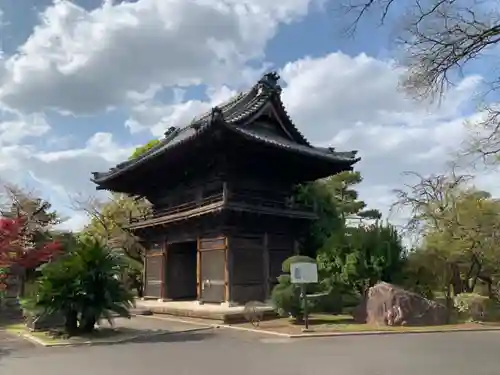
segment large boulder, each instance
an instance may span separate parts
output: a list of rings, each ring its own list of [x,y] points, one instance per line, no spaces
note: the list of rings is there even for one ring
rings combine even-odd
[[[365,299],[353,312],[353,317],[357,322],[375,325],[395,326],[406,325],[412,326],[435,325],[442,325],[447,323],[448,319],[448,313],[446,308],[442,305],[427,299],[415,293],[385,282],[381,282],[370,288]]]

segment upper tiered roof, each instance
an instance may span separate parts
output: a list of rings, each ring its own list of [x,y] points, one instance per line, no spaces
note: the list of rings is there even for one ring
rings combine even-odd
[[[356,156],[356,151],[338,152],[331,148],[314,147],[309,143],[293,123],[286,111],[281,99],[281,88],[278,83],[279,77],[276,73],[267,73],[249,90],[238,94],[226,102],[221,104],[210,111],[194,118],[192,122],[186,126],[178,128],[172,127],[166,132],[164,137],[159,144],[137,158],[121,163],[106,172],[93,172],[93,180],[96,184],[100,185],[123,174],[134,170],[144,164],[161,157],[166,157],[169,152],[189,143],[196,138],[217,127],[221,127],[228,131],[247,139],[291,152],[333,163],[351,166],[359,160]],[[273,118],[275,126],[258,126],[254,121],[264,115]]]

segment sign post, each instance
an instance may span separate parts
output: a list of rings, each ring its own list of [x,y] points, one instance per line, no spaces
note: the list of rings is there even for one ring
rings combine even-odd
[[[301,263],[292,263],[290,267],[291,275],[291,280],[292,284],[296,284],[300,285],[301,291],[300,297],[304,302],[304,315],[305,329],[308,330],[309,329],[308,310],[308,300],[306,292],[306,285],[312,283],[318,283],[318,276],[317,267],[316,263],[299,262]]]

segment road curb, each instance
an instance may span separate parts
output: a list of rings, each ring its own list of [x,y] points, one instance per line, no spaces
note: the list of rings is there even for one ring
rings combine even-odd
[[[479,328],[449,329],[420,330],[400,331],[372,331],[350,332],[316,332],[297,334],[290,334],[255,328],[239,327],[226,324],[219,324],[196,322],[191,321],[168,316],[161,316],[149,315],[147,316],[139,316],[142,318],[156,319],[202,326],[208,326],[214,328],[225,328],[229,329],[276,336],[284,337],[292,339],[307,338],[338,337],[336,336],[363,336],[386,335],[417,334],[440,333],[473,332],[500,331],[500,327]]]
[[[446,330],[442,329],[431,330],[421,331],[417,330],[409,331],[376,331],[354,332],[321,332],[315,333],[293,334],[287,336],[290,338],[314,338],[342,336],[365,336],[388,335],[421,334],[444,333],[471,332],[477,332],[500,331],[500,327],[498,328],[482,328],[460,329],[450,329]]]
[[[203,328],[196,328],[177,331],[163,331],[159,330],[146,333],[131,335],[117,339],[113,339],[96,341],[91,341],[91,340],[79,342],[63,342],[49,343],[28,333],[19,333],[18,335],[27,340],[44,347],[67,347],[90,346],[110,345],[115,344],[120,344],[129,342],[146,337],[150,338],[163,335],[171,335],[201,331],[209,330],[213,327],[205,327]]]
[[[175,322],[182,323],[207,327],[217,328],[217,327],[221,325],[217,323],[206,323],[194,321],[186,320],[181,318],[177,318],[173,316],[172,317],[167,315],[158,316],[154,315],[139,315],[135,317],[137,318],[154,319],[159,320],[163,320]]]

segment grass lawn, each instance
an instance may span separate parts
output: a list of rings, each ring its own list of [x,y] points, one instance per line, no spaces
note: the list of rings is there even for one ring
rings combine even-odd
[[[460,329],[464,330],[481,328],[486,329],[500,328],[500,323],[486,323],[482,324],[466,322],[441,326],[423,326],[419,327],[409,326],[395,327],[381,326],[377,326],[355,323],[353,317],[348,315],[311,314],[309,321],[309,328],[314,332],[321,333],[336,332],[340,333],[355,332],[383,331],[404,332],[421,332],[437,330],[455,330]],[[302,333],[303,325],[294,324],[287,318],[281,318],[260,322],[258,329],[289,334],[298,334]],[[251,328],[255,328],[249,323],[233,324],[236,326]]]
[[[22,323],[6,326],[5,331],[17,335],[29,335],[40,340],[49,345],[80,343],[85,342],[98,342],[104,340],[109,340],[110,338],[119,339],[131,335],[138,334],[136,330],[124,328],[115,329],[111,328],[103,328],[97,329],[91,334],[75,336],[70,338],[56,337],[52,337],[49,332],[39,331],[33,332],[27,329],[27,327]]]

